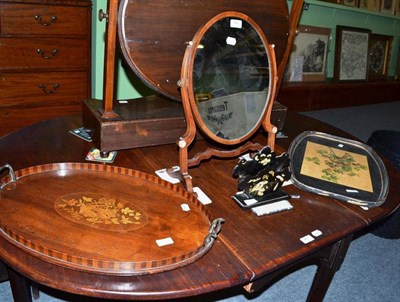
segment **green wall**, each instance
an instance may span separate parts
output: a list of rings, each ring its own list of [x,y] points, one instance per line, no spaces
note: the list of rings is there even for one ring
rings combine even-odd
[[[103,78],[105,39],[106,20],[100,22],[98,19],[98,11],[102,9],[107,12],[107,0],[98,0],[93,2],[93,11],[92,26],[93,30],[92,37],[92,46],[93,50],[92,55],[92,97],[96,99],[102,99],[103,91]],[[135,76],[133,72],[124,67],[123,60],[119,58],[116,63],[116,67],[117,71],[115,77],[116,85],[115,90],[116,98],[120,100],[123,99],[128,99],[137,98],[150,93],[150,90]]]
[[[327,75],[330,79],[333,75],[335,40],[335,33],[336,25],[343,25],[370,29],[374,33],[394,36],[391,55],[392,59],[390,63],[389,76],[394,76],[395,70],[396,60],[400,46],[400,16],[387,15],[380,13],[375,13],[363,10],[316,0],[307,0],[308,9],[303,11],[300,21],[301,24],[330,28],[331,29],[330,50],[328,57],[327,70]],[[98,99],[102,99],[103,89],[104,44],[105,27],[106,25],[105,21],[100,22],[98,19],[98,12],[100,8],[106,11],[107,7],[107,0],[98,0],[93,2],[93,28],[92,45],[93,49],[92,74],[92,97]],[[151,93],[151,91],[135,76],[133,72],[125,68],[122,59],[117,59],[116,86],[116,99],[128,99],[137,98]],[[288,0],[289,8],[293,1]]]

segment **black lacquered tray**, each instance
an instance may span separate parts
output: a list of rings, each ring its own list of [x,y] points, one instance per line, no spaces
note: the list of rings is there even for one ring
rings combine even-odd
[[[319,194],[328,196],[351,203],[368,207],[376,207],[384,203],[388,193],[389,187],[388,175],[385,167],[382,161],[375,151],[370,147],[360,142],[324,133],[308,131],[310,132],[304,132],[294,139],[288,151],[291,161],[292,182],[301,189]]]

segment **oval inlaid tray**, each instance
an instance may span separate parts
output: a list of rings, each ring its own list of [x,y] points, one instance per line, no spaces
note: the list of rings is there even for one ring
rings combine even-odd
[[[194,262],[210,249],[220,228],[221,218],[210,223],[209,216],[200,202],[188,192],[157,177],[134,170],[107,165],[78,163],[62,163],[37,166],[13,172],[11,166],[9,176],[3,178],[0,194],[0,235],[26,252],[49,262],[74,269],[104,274],[133,275],[160,272],[179,267]]]

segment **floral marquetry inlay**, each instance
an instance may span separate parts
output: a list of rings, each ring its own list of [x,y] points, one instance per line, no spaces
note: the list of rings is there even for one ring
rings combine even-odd
[[[77,223],[93,227],[95,228],[116,231],[127,231],[143,227],[148,221],[146,214],[139,208],[121,199],[117,198],[104,196],[100,194],[90,193],[73,193],[59,197],[56,201],[54,205],[57,212],[65,218]]]

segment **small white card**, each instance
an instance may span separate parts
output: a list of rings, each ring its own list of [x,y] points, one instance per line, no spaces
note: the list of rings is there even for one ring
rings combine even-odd
[[[243,159],[247,161],[252,160],[251,155],[248,153],[247,153],[242,156],[240,156],[240,159]]]
[[[282,186],[286,186],[294,184],[293,183],[291,179],[289,179],[289,180],[284,182],[282,185]]]
[[[322,235],[322,232],[321,231],[317,229],[318,230],[314,230],[311,234],[315,237],[318,237]]]
[[[244,202],[246,205],[250,205],[254,204],[258,202],[257,200],[253,198],[254,199],[248,199],[244,200]]]
[[[311,235],[307,235],[299,239],[305,244],[307,244],[313,241],[314,241],[314,237],[311,236]]]
[[[242,20],[238,19],[231,19],[230,22],[230,27],[232,28],[236,28],[241,29],[242,27]]]
[[[232,37],[227,37],[226,40],[226,44],[228,45],[235,46],[237,42],[236,38]]]
[[[172,238],[170,237],[166,238],[156,240],[157,245],[160,247],[168,245],[174,244],[174,242]]]
[[[181,207],[182,211],[186,212],[190,211],[190,206],[188,204],[184,203],[185,204],[181,204]]]
[[[211,204],[212,202],[210,198],[198,187],[194,187],[193,190],[197,195],[198,200],[204,205]]]
[[[181,181],[177,178],[175,178],[170,175],[167,170],[168,169],[161,169],[154,172],[158,175],[158,176],[164,180],[169,182],[173,184],[177,184]],[[180,169],[180,167],[178,166],[174,166],[173,168],[172,166],[172,171],[175,172],[179,171]]]

